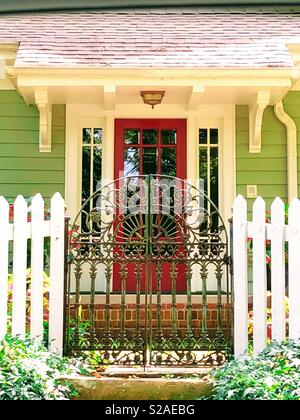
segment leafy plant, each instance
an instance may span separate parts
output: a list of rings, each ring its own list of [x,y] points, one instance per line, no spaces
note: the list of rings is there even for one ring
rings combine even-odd
[[[66,400],[78,395],[67,383],[62,384],[59,379],[65,375],[70,375],[89,374],[89,369],[79,361],[69,360],[48,352],[42,345],[36,344],[29,339],[23,340],[9,336],[6,336],[4,340],[0,342],[0,400]]]
[[[300,341],[290,341],[286,340],[281,343],[273,343],[266,348],[262,353],[254,357],[248,356],[244,356],[228,363],[214,372],[213,377],[215,384],[213,394],[209,399],[216,400],[300,400]]]
[[[105,370],[105,366],[109,363],[103,356],[100,351],[94,350],[89,350],[90,343],[91,337],[91,325],[90,321],[83,321],[83,312],[82,305],[79,306],[78,314],[79,320],[77,328],[75,318],[70,318],[69,323],[67,334],[68,347],[71,349],[74,348],[81,349],[78,350],[80,355],[85,362],[86,363],[97,372]],[[98,339],[94,336],[95,345]]]

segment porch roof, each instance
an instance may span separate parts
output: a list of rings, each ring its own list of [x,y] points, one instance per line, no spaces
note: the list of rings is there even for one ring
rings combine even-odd
[[[252,10],[238,13],[225,13],[210,11],[204,12],[194,8],[157,9],[149,9],[46,13],[8,14],[0,15],[0,43],[20,42],[15,63],[16,67],[97,68],[179,68],[192,69],[219,68],[254,69],[271,68],[293,68],[293,61],[286,44],[300,44],[300,11],[291,11],[277,14],[275,10],[267,13],[256,12]]]

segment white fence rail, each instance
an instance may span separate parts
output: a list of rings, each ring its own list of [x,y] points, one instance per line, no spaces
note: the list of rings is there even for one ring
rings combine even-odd
[[[50,288],[48,293],[49,297],[49,350],[62,354],[63,344],[63,307],[64,285],[64,200],[58,192],[52,197],[50,211],[50,220],[45,220],[45,205],[42,197],[39,193],[34,197],[29,208],[23,196],[18,196],[14,203],[14,213],[13,220],[9,220],[9,205],[5,198],[0,197],[0,339],[2,339],[8,331],[8,298],[9,254],[12,250],[13,261],[12,274],[12,299],[11,332],[14,336],[25,337],[26,330],[30,329],[30,334],[33,339],[39,342],[43,341],[44,320],[44,238],[50,238]],[[26,310],[28,306],[27,273],[27,247],[29,242],[31,244],[30,255],[31,278],[30,291],[30,320]],[[30,211],[31,220],[27,218]]]
[[[234,303],[234,349],[236,357],[247,352],[249,336],[249,311],[251,307],[253,314],[253,346],[255,355],[263,350],[267,343],[267,330],[268,326],[267,313],[266,240],[271,248],[271,322],[270,327],[272,340],[281,341],[288,335],[290,339],[300,339],[300,200],[294,199],[288,208],[288,224],[285,215],[285,207],[281,199],[276,198],[271,207],[271,221],[266,222],[265,202],[260,196],[254,202],[252,210],[253,214],[251,223],[247,218],[247,201],[241,196],[237,196],[233,206],[233,263],[234,281],[233,285]],[[248,244],[250,238],[252,242],[252,269],[253,291],[250,296],[248,277],[249,271]],[[288,290],[286,290],[286,258],[288,254]],[[286,291],[288,295],[288,321],[286,317]]]

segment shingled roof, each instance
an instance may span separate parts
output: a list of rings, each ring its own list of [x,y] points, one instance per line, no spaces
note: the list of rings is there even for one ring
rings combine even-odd
[[[200,12],[196,9],[166,9],[107,11],[73,12],[14,14],[0,16],[0,42],[20,42],[15,66],[28,67],[60,67],[163,68],[282,68],[292,67],[292,61],[285,44],[300,42],[300,13],[294,12],[261,14],[253,12],[245,13],[236,13]]]

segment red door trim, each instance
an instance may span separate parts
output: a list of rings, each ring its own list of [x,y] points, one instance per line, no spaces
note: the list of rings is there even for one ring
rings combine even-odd
[[[114,178],[118,179],[123,176],[119,173],[124,171],[124,129],[155,129],[159,130],[166,129],[177,129],[177,145],[158,145],[158,148],[176,147],[176,176],[180,179],[186,180],[187,174],[187,160],[186,119],[116,119],[115,122]],[[126,290],[130,292],[135,292],[136,288],[134,272],[134,265],[129,263],[127,268],[128,270],[128,276],[126,282]],[[185,267],[183,263],[179,268],[177,283],[176,288],[178,292],[186,292],[186,286]],[[162,292],[170,292],[172,288],[168,264],[165,263],[162,286]],[[114,265],[113,292],[120,292],[121,288],[121,279],[118,265]],[[139,145],[132,145],[132,147],[155,147],[155,145],[143,145],[141,141]],[[154,274],[152,287],[154,292],[156,282]],[[141,288],[144,289],[145,276],[143,276]]]

